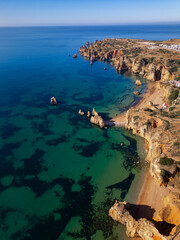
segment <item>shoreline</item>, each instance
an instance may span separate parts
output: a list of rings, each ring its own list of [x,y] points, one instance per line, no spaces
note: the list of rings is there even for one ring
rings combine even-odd
[[[137,218],[145,218],[153,220],[152,219],[152,211],[157,212],[162,208],[163,204],[163,197],[167,196],[169,192],[165,187],[160,187],[154,178],[154,177],[150,175],[149,168],[146,170],[141,169],[142,173],[137,180],[138,186],[138,190],[137,188],[138,193],[135,194],[135,199],[133,203],[134,203],[138,206],[136,211]],[[157,82],[153,82],[148,84],[146,92],[142,94],[142,98],[133,108],[137,110],[140,109],[145,108],[147,107],[149,102],[153,102],[156,107],[160,109],[162,107],[163,101],[161,95],[162,97],[162,91],[161,89],[157,87]],[[113,122],[125,122],[126,120],[126,113],[128,110],[127,111],[113,118],[112,119]],[[150,211],[144,211],[142,212],[140,207],[141,205],[145,205],[149,207]],[[128,202],[131,202],[129,198],[128,197]],[[146,148],[146,144],[142,148]],[[146,149],[143,150],[146,151]]]
[[[157,108],[161,108],[161,107],[163,103],[163,99],[162,101],[161,94],[162,90],[159,88],[157,88],[157,83],[155,82],[148,84],[147,89],[145,93],[142,93],[142,99],[134,106],[132,107],[135,109],[141,109],[147,107],[147,106],[150,101],[154,103],[155,106],[157,106]],[[120,114],[119,115],[112,118],[111,121],[116,122],[125,122],[126,117],[126,113],[130,108],[128,110]]]
[[[141,76],[144,79],[152,81],[152,83],[147,85],[147,91],[141,94],[139,101],[125,109],[122,113],[113,117],[110,121],[104,121],[104,126],[109,127],[113,126],[118,127],[124,127],[128,130],[132,130],[133,134],[142,137],[146,143],[143,147],[147,153],[145,158],[150,164],[147,173],[141,176],[130,190],[135,188],[134,196],[138,199],[135,204],[130,202],[137,200],[132,198],[129,203],[116,201],[109,211],[109,215],[115,220],[126,226],[127,230],[127,234],[130,238],[139,236],[145,239],[151,239],[146,236],[153,236],[153,239],[167,239],[162,235],[169,236],[176,232],[176,228],[180,223],[179,219],[180,213],[180,202],[179,198],[180,180],[179,176],[180,169],[177,165],[180,160],[179,155],[179,149],[180,139],[179,137],[180,129],[178,116],[180,111],[180,95],[178,90],[179,86],[171,81],[180,77],[180,71],[178,65],[180,55],[175,54],[171,51],[158,50],[153,48],[148,48],[143,44],[142,40],[124,39],[104,39],[101,42],[97,40],[93,43],[81,46],[79,50],[81,56],[90,60],[92,62],[97,60],[110,62],[115,67],[118,72],[130,71]],[[170,39],[170,43],[178,41]],[[129,207],[131,204],[133,208],[130,211]],[[136,84],[141,85],[138,79]],[[157,222],[159,222],[161,226],[157,226]],[[139,95],[138,91],[133,94]],[[154,223],[147,221],[154,220]],[[133,190],[129,195],[133,195]]]

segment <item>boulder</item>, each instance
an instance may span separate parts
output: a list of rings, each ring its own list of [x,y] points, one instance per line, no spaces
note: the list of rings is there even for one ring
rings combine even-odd
[[[139,86],[142,84],[140,80],[136,80],[135,84]]]
[[[139,91],[135,91],[134,94],[135,95],[140,95],[140,92]]]
[[[73,58],[77,58],[77,55],[76,52],[73,56]]]

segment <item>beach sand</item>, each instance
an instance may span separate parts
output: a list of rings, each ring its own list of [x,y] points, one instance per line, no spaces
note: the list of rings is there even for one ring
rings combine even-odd
[[[146,93],[143,94],[142,98],[139,102],[139,103],[134,106],[134,109],[138,109],[147,108],[150,101],[153,102],[154,106],[155,106],[160,109],[161,107],[162,109],[163,101],[162,97],[163,93],[163,90],[157,87],[157,83],[155,82],[151,84],[150,84],[146,92]],[[118,122],[125,122],[126,112],[123,113],[113,118],[111,121]]]
[[[154,214],[158,212],[162,208],[163,204],[163,199],[169,192],[167,188],[159,186],[155,179],[150,175],[149,171],[147,171],[147,173],[142,175],[141,183],[139,186],[139,192],[137,196],[135,215],[136,215],[137,219],[142,218],[146,218],[150,220],[152,219]],[[163,90],[159,88],[158,89],[157,83],[153,82],[155,83],[150,84],[146,92],[142,97],[142,98],[138,104],[133,107],[137,109],[147,108],[150,101],[158,108],[161,109],[163,102],[162,95],[163,97]],[[122,114],[112,119],[112,121],[117,122],[125,122],[126,113],[122,113]]]

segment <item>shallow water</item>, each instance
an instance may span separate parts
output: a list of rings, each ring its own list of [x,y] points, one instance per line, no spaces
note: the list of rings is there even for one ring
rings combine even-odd
[[[79,108],[86,111],[96,107],[106,120],[125,110],[130,105],[132,105],[139,99],[132,94],[135,89],[135,80],[127,76],[118,75],[115,70],[105,63],[97,62],[91,68],[90,63],[79,56],[76,60],[71,57],[86,40],[92,41],[106,37],[131,37],[135,35],[140,38],[145,36],[142,29],[133,28],[134,33],[130,34],[130,29],[125,30],[116,28],[108,29],[86,28],[0,28],[0,88],[1,100],[0,117],[0,195],[1,203],[0,216],[1,220],[0,235],[2,240],[13,239],[45,239],[99,239],[125,239],[123,227],[114,223],[108,216],[108,210],[115,199],[125,200],[128,196],[129,189],[137,174],[134,163],[139,160],[137,145],[139,138],[135,138],[128,132],[122,129],[112,128],[103,130],[91,125],[86,117],[82,117],[77,114]],[[52,96],[56,97],[59,103],[56,107],[50,106],[49,101]],[[144,91],[146,87],[146,80],[138,90]],[[151,36],[151,31],[146,31],[146,35]],[[103,71],[106,65],[108,71]],[[119,146],[124,141],[124,147]],[[165,32],[162,30],[162,38]]]

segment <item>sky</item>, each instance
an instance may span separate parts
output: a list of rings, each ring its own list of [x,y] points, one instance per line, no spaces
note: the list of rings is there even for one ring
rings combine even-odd
[[[71,25],[69,26],[80,25],[112,25],[146,23],[180,22],[180,0],[0,0],[0,26],[64,26]]]

